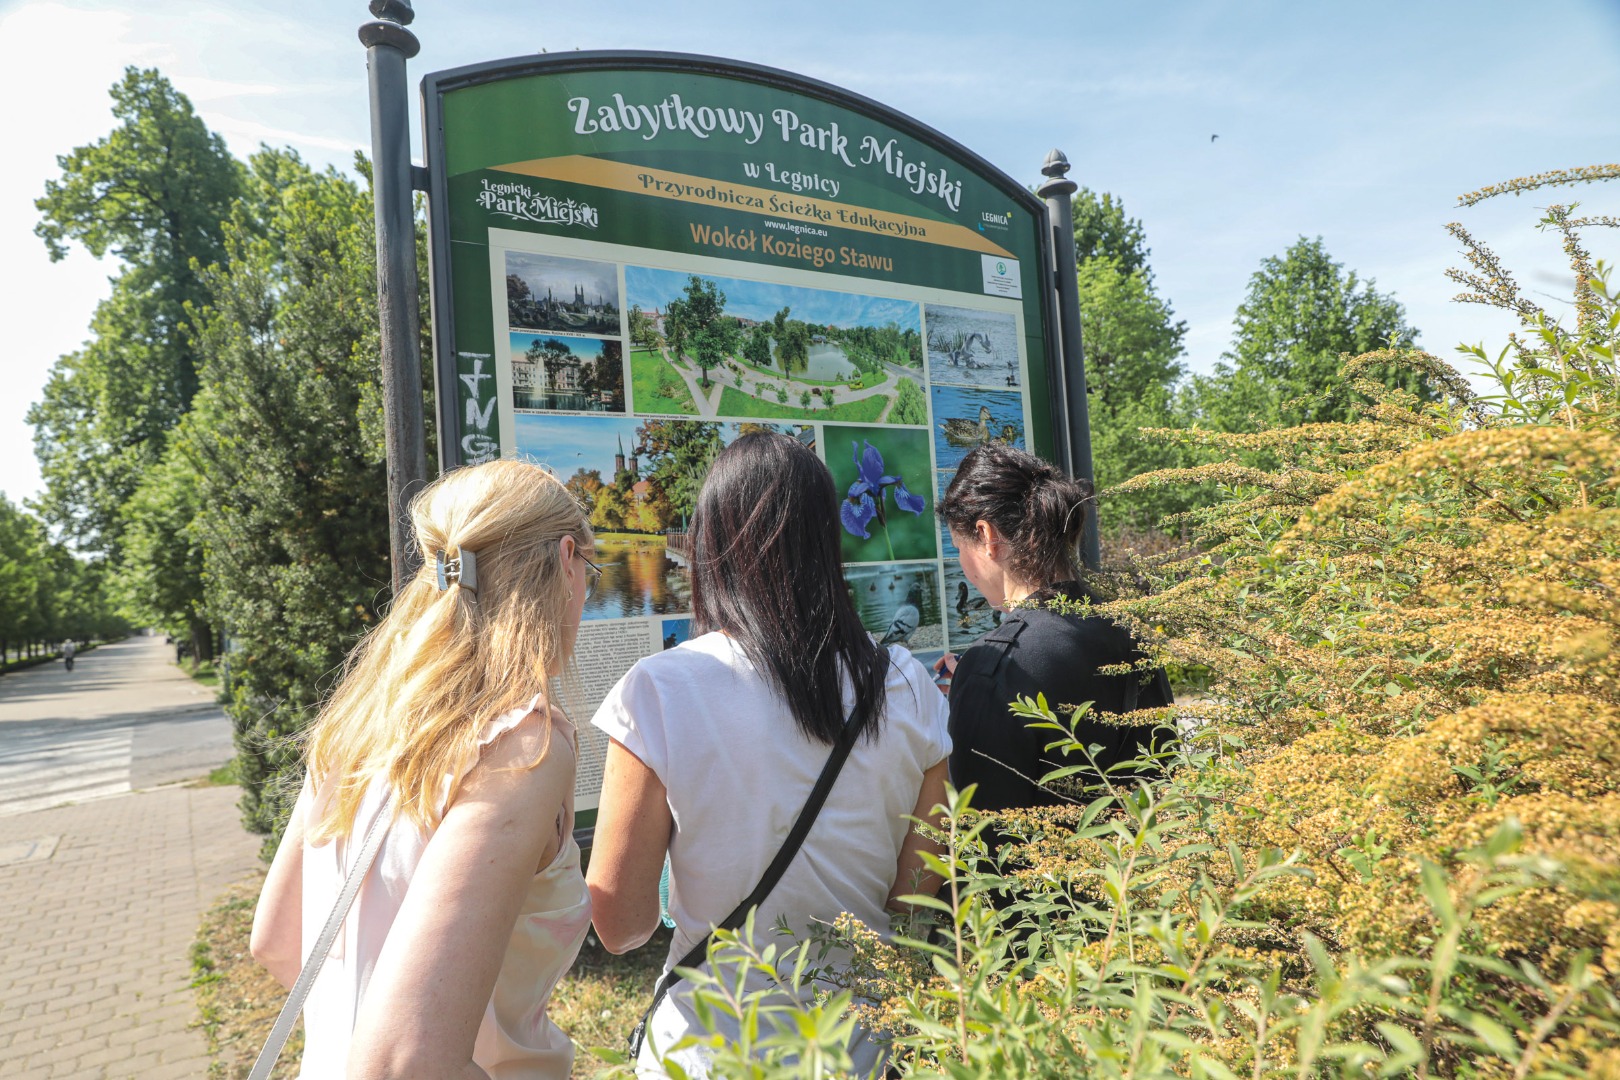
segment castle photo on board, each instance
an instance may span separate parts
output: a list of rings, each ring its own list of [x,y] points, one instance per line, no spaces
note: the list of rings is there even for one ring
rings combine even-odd
[[[618,335],[621,329],[620,303],[617,268],[612,264],[516,251],[506,252],[506,278],[508,321],[511,328],[551,332]]]

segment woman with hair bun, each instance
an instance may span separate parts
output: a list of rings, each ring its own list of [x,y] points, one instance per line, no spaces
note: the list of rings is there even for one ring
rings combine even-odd
[[[498,461],[445,474],[412,501],[411,516],[424,564],[353,654],[308,737],[306,778],[264,886],[254,921],[251,952],[285,986],[298,977],[374,823],[387,831],[306,1000],[302,1077],[412,1076],[565,1079],[570,1073],[574,1047],[545,1014],[550,990],[575,958],[590,922],[590,904],[572,831],[576,744],[573,726],[545,691],[569,663],[584,603],[595,585],[591,531],[575,500],[547,470],[518,461]]]
[[[1059,597],[1078,602],[1092,596],[1079,579],[1077,553],[1086,518],[1095,505],[1089,485],[1024,451],[994,443],[975,448],[966,455],[937,508],[958,550],[963,573],[993,608],[1009,614],[959,656],[944,656],[935,666],[950,679],[951,779],[958,788],[978,784],[972,805],[985,811],[1050,804],[1064,800],[1036,782],[1051,770],[1076,763],[1046,749],[1052,733],[1032,730],[1008,711],[1011,701],[1044,693],[1052,706],[1092,703],[1092,712],[1119,714],[1173,703],[1165,673],[1102,675],[1099,668],[1142,661],[1144,655],[1124,628],[1103,617],[1059,613],[1040,604]],[[1151,729],[1108,725],[1083,717],[1075,729],[1081,744],[1102,746],[1095,757],[1101,769],[1140,757],[1139,744],[1150,742]]]

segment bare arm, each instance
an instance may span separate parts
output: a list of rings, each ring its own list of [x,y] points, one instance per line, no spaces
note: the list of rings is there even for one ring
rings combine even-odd
[[[592,898],[593,923],[598,937],[609,952],[622,953],[646,943],[659,923],[658,885],[673,826],[665,789],[655,772],[617,741],[610,740],[587,880]]]
[[[490,747],[464,781],[454,801],[428,843],[379,958],[356,1017],[346,1075],[350,1077],[485,1077],[472,1060],[474,1044],[524,897],[535,874],[556,857],[568,827],[575,759],[565,731],[554,731],[543,761],[529,769],[547,738],[542,714],[532,715]]]
[[[305,832],[305,817],[311,796],[307,783],[298,798],[266,878],[254,915],[250,941],[250,953],[281,985],[291,989],[302,968],[302,862]]]
[[[909,912],[912,906],[897,901],[897,897],[917,894],[933,896],[943,883],[939,876],[926,868],[922,858],[923,851],[937,855],[943,854],[943,845],[924,837],[914,822],[905,838],[897,863],[896,878],[889,892],[888,906],[892,911]],[[935,808],[945,803],[948,761],[942,760],[927,770],[924,775],[913,816],[937,827],[944,818]]]

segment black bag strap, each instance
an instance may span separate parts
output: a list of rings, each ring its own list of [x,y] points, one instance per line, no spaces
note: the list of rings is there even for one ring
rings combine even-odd
[[[845,723],[838,739],[795,822],[780,849],[750,894],[723,920],[691,948],[656,984],[651,1004],[630,1039],[631,1058],[638,1056],[649,1020],[665,996],[681,979],[680,968],[694,968],[706,958],[709,944],[716,930],[736,930],[744,924],[750,911],[763,903],[793,860],[814,823],[856,741],[857,733],[852,714]]]

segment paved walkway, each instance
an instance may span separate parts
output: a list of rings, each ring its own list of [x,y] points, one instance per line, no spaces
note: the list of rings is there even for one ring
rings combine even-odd
[[[162,638],[135,637],[103,646],[77,656],[73,672],[66,672],[61,660],[0,676],[0,723],[25,720],[100,719],[128,714],[172,713],[215,708],[212,691],[198,684],[172,663],[175,648],[165,645]]]
[[[743,366],[743,384],[738,387],[732,374],[722,366],[711,369],[711,387],[707,392],[702,388],[695,362],[689,367],[672,362],[667,346],[661,352],[663,357],[683,380],[697,405],[700,416],[713,417],[720,415],[719,406],[727,387],[734,388],[769,405],[778,404],[775,393],[762,387],[786,386],[789,394],[788,406],[801,411],[800,396],[802,391],[820,389],[834,391],[835,404],[846,404],[877,396],[888,396],[894,394],[900,375],[891,368],[885,371],[883,381],[854,391],[845,384],[806,383],[781,375],[766,376],[749,367]],[[881,422],[894,405],[891,399],[875,422]],[[921,386],[921,371],[906,374]],[[817,398],[815,408],[819,408],[821,399]]]
[[[166,1078],[206,1076],[209,1062],[203,1035],[197,1028],[188,954],[201,916],[227,886],[255,872],[259,839],[242,831],[236,806],[239,789],[165,787],[0,818],[0,1075],[8,1077]],[[71,676],[55,665],[0,678],[0,741],[8,736],[7,720],[62,719],[64,735],[74,727],[73,718],[140,718],[144,710],[173,714],[212,704],[163,659],[162,642],[136,640],[96,650],[80,659]],[[99,672],[86,663],[100,657]]]

